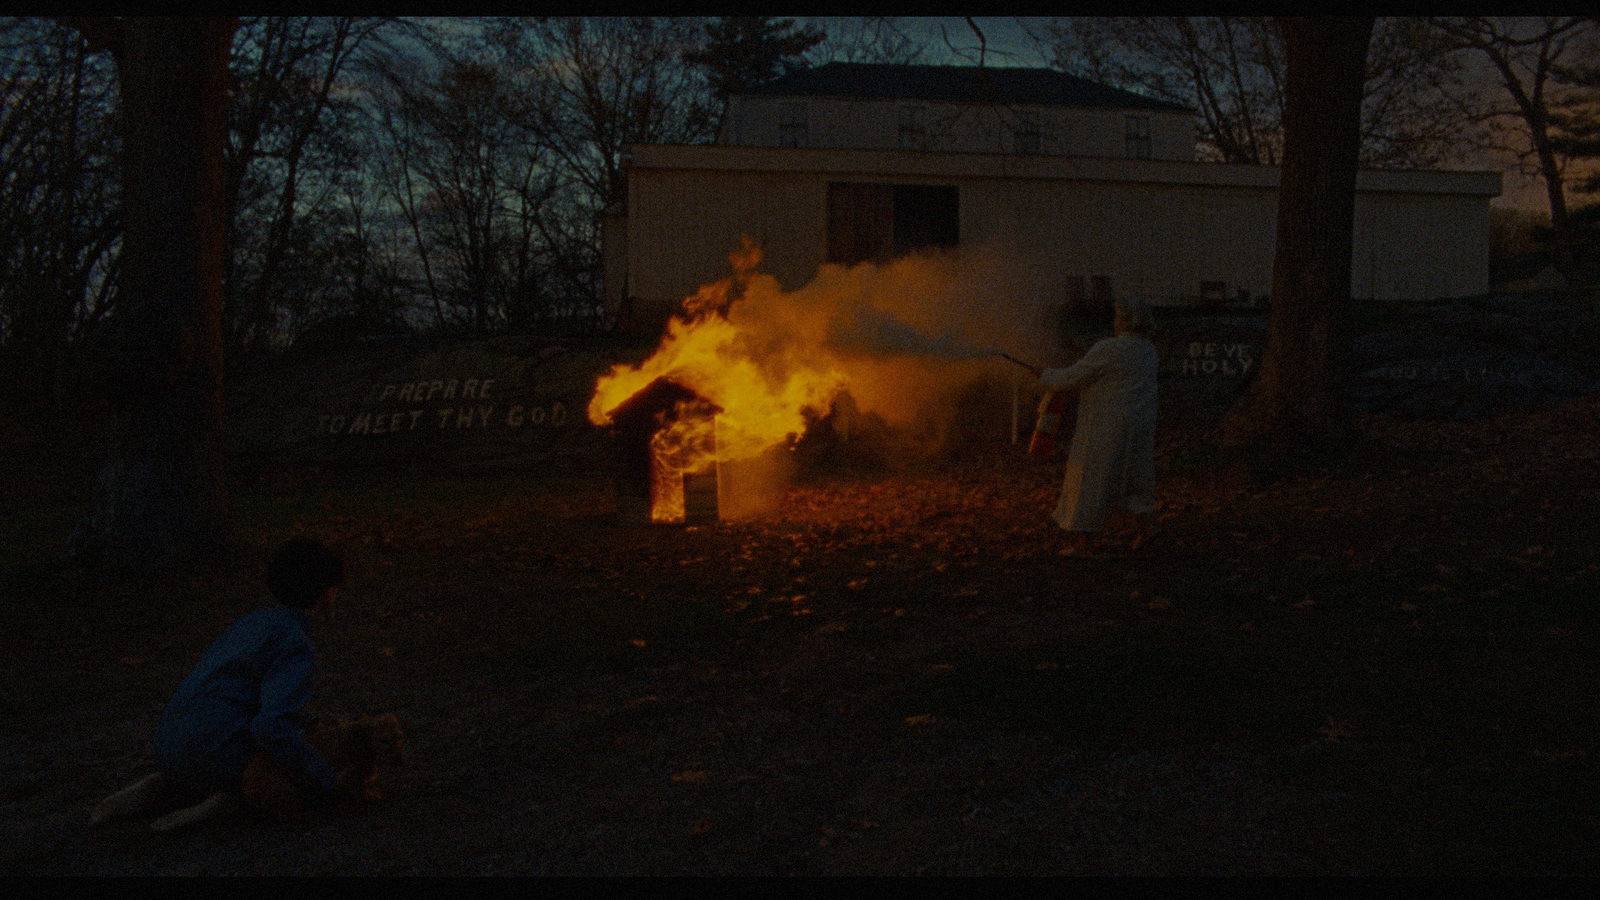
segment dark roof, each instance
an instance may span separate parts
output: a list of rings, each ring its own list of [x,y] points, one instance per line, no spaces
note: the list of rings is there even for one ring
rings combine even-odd
[[[665,377],[659,377],[606,413],[618,430],[642,428],[645,432],[653,432],[661,426],[655,419],[657,413],[674,409],[678,404],[687,401],[700,401],[710,406],[713,412],[722,412],[721,408],[701,397],[695,392]]]
[[[1050,69],[997,67],[870,64],[831,62],[818,67],[799,70],[740,92],[745,94],[796,96],[830,96],[938,101],[1124,108],[1185,111],[1189,108],[1177,103],[1157,100]]]

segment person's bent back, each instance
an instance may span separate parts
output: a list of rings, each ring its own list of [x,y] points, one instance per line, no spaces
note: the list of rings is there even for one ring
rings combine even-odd
[[[287,542],[274,556],[266,574],[267,584],[279,604],[242,615],[207,651],[178,688],[164,710],[153,739],[156,762],[164,774],[186,788],[200,792],[236,791],[252,754],[259,748],[290,778],[305,788],[333,789],[338,774],[304,741],[300,712],[310,697],[314,671],[314,650],[306,632],[309,610],[331,606],[335,588],[344,581],[343,561],[332,551],[313,541],[298,539]]]

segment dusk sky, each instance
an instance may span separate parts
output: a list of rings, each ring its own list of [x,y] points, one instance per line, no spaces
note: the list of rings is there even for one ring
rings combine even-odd
[[[1003,66],[1043,67],[1049,64],[1048,56],[1028,32],[1040,33],[1048,17],[976,16],[975,21],[987,42],[986,65]],[[926,47],[923,58],[930,64],[965,64],[976,60],[980,42],[964,17],[956,16],[901,17],[900,23],[909,34],[921,40]],[[1520,173],[1516,160],[1506,154],[1484,154],[1481,159],[1468,163],[1467,168],[1501,171],[1504,178],[1502,195],[1493,201],[1496,206],[1513,207],[1533,212],[1548,212],[1548,202],[1540,179]],[[1472,62],[1481,69],[1480,75],[1489,87],[1495,87],[1495,73],[1486,61],[1474,55]],[[844,17],[811,17],[825,26]]]

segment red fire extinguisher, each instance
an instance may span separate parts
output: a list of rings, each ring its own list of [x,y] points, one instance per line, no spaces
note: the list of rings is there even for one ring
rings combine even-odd
[[[1029,453],[1048,458],[1054,454],[1056,443],[1055,437],[1059,428],[1062,416],[1065,411],[1069,395],[1067,391],[1049,391],[1040,406],[1040,410],[1034,431],[1028,446]]]

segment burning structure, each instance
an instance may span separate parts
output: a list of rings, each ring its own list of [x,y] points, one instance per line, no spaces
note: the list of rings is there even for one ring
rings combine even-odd
[[[703,524],[718,521],[717,487],[716,416],[722,409],[667,378],[658,378],[610,412],[617,468],[616,483],[617,508],[619,524],[647,524],[653,522]]]
[[[754,271],[761,251],[747,240],[730,258],[734,276],[704,287],[683,301],[684,314],[673,319],[656,353],[637,366],[618,365],[599,379],[587,413],[592,423],[612,426],[618,457],[617,498],[619,519],[625,522],[702,522],[747,512],[759,505],[761,460],[768,451],[798,437],[805,430],[807,413],[825,412],[846,381],[844,375],[825,358],[805,353],[820,344],[822,338],[793,317],[773,319],[781,305],[755,303],[757,315],[746,315],[750,306],[734,307],[742,299],[777,295],[776,283]]]
[[[1005,266],[977,255],[943,251],[905,257],[885,264],[824,265],[806,288],[786,293],[774,278],[756,270],[762,251],[746,237],[730,257],[732,276],[704,286],[682,301],[682,311],[671,319],[655,352],[641,363],[616,365],[598,379],[586,413],[593,424],[612,427],[619,454],[618,508],[623,520],[666,522],[737,517],[769,507],[786,475],[783,455],[813,423],[826,418],[839,397],[848,390],[851,410],[881,419],[886,426],[934,435],[928,424],[953,412],[948,396],[1000,362],[991,347],[1003,346],[1036,356],[1049,334],[1004,332],[1012,317],[995,315],[1009,295]]]

